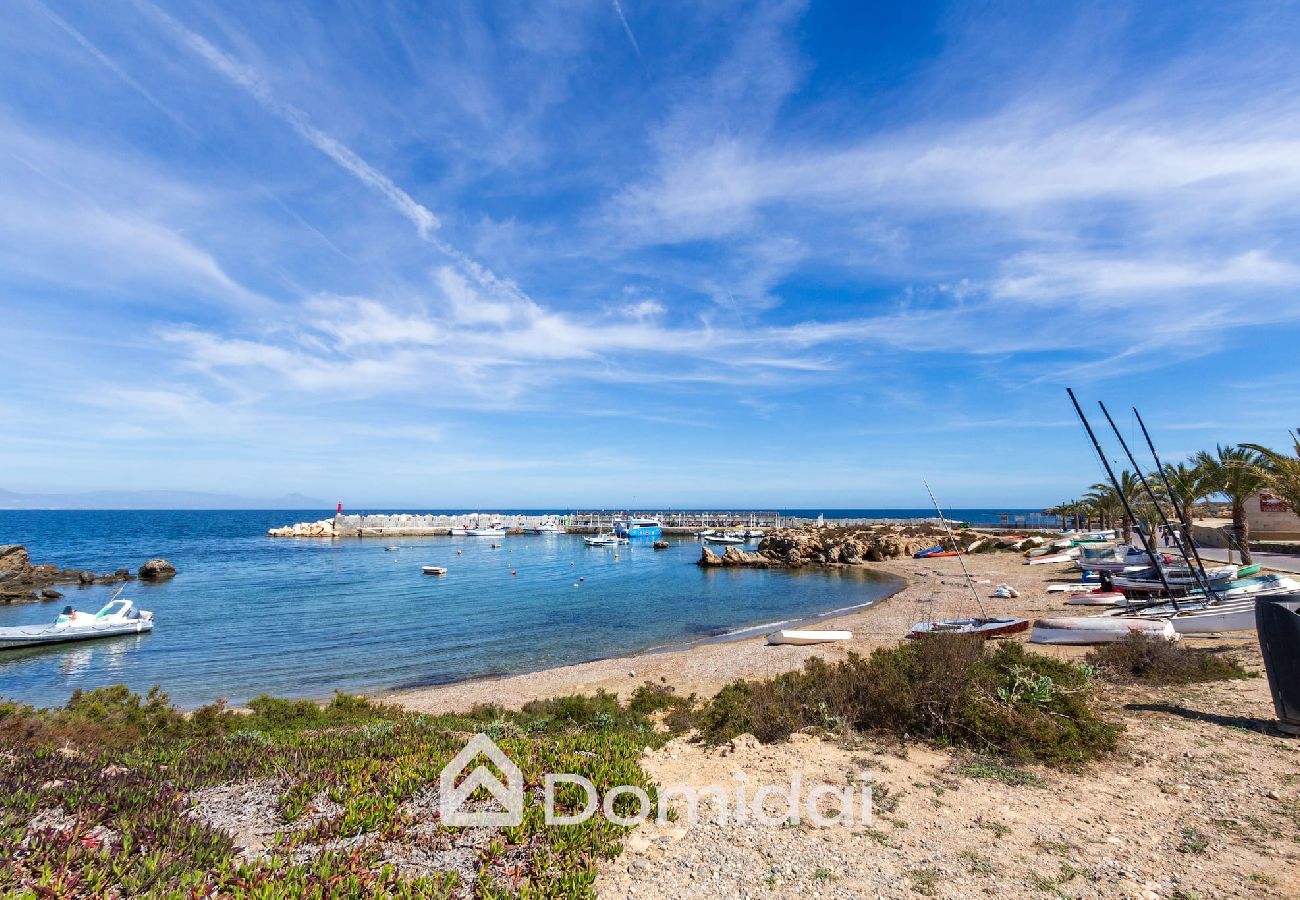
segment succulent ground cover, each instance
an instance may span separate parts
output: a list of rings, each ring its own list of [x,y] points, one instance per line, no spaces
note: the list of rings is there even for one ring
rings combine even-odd
[[[550,827],[542,823],[541,786],[544,772],[584,774],[602,791],[623,783],[653,790],[638,763],[643,747],[663,742],[645,715],[663,703],[644,691],[627,707],[610,695],[554,700],[517,713],[486,707],[464,716],[428,717],[340,694],[328,705],[259,698],[245,715],[214,705],[184,717],[156,692],[143,699],[118,686],[75,695],[65,707],[47,711],[0,703],[0,881],[0,895],[22,897],[174,896],[179,897],[590,897],[597,861],[618,854],[625,829],[599,814],[580,825]],[[523,771],[527,795],[524,824],[511,828],[452,829],[438,822],[437,786],[440,770],[476,732],[488,733]],[[266,813],[264,847],[241,846],[221,824],[218,798]],[[559,811],[580,809],[580,798],[559,793]],[[615,811],[635,812],[636,798],[620,796]]]

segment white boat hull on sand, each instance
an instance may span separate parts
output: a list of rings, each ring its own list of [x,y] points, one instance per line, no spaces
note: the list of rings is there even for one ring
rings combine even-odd
[[[852,632],[846,631],[784,630],[780,630],[767,635],[767,643],[771,645],[811,645],[852,639]]]
[[[1046,644],[1089,645],[1120,641],[1134,633],[1144,634],[1155,639],[1176,640],[1180,637],[1168,619],[1150,619],[1135,617],[1103,616],[1046,618],[1035,621],[1030,639],[1031,643]]]
[[[1037,565],[1073,562],[1073,557],[1066,553],[1053,554],[1035,557],[1027,560],[1027,565]]]
[[[1122,592],[1113,591],[1109,592],[1094,591],[1089,593],[1077,594],[1066,601],[1067,605],[1084,606],[1100,606],[1104,607],[1115,606],[1127,599]]]
[[[1086,593],[1095,591],[1097,588],[1097,582],[1087,582],[1089,583],[1065,584],[1051,584],[1046,589],[1048,593]]]

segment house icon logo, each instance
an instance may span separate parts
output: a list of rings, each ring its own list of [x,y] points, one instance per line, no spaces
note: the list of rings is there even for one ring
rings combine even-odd
[[[522,772],[498,746],[487,735],[479,733],[444,767],[439,776],[439,808],[441,824],[454,827],[508,827],[521,825],[523,820],[524,790]],[[480,787],[484,787],[503,810],[469,811],[468,806],[470,796]],[[504,783],[485,765],[479,765],[457,785],[457,778],[481,756],[485,756],[505,777]]]

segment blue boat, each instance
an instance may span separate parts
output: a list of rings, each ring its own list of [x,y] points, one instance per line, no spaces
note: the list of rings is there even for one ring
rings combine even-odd
[[[640,518],[630,517],[623,520],[619,520],[614,523],[614,532],[617,536],[635,540],[635,539],[658,540],[662,535],[662,526],[659,520],[651,518]]]

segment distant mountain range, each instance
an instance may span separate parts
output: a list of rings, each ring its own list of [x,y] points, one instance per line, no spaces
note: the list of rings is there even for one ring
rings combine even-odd
[[[227,494],[163,490],[149,491],[97,491],[59,494],[51,493],[21,493],[0,489],[0,510],[9,509],[239,509],[332,510],[335,504],[320,499],[294,493],[274,498],[256,498]]]

